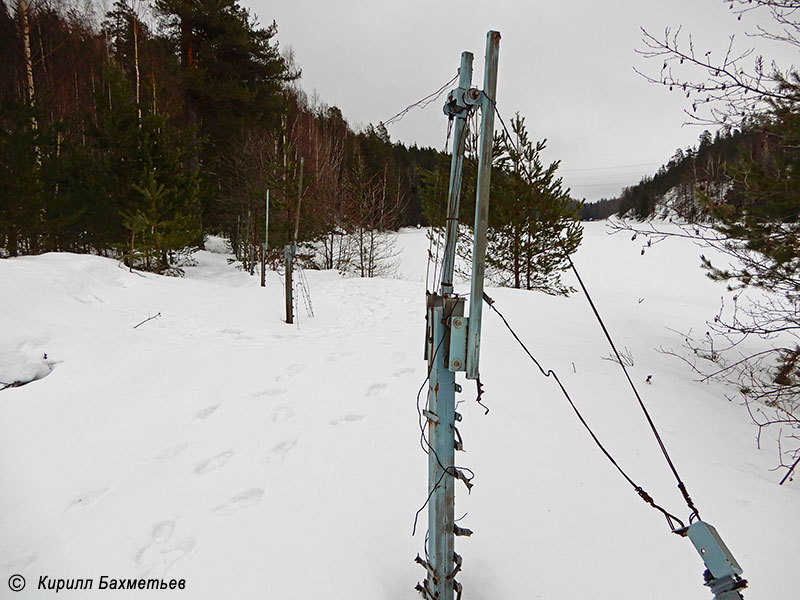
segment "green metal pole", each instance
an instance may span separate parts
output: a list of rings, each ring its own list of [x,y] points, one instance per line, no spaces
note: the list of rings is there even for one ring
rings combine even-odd
[[[473,248],[473,261],[469,313],[469,324],[467,344],[466,377],[470,379],[477,379],[479,375],[479,357],[485,269],[485,258],[487,243],[488,211],[489,207],[496,93],[500,35],[496,30],[487,33],[484,82],[481,106],[482,117],[476,200]]]
[[[466,138],[466,121],[470,111],[465,105],[462,112],[453,116],[455,122],[453,128],[453,141],[448,199],[445,245],[442,268],[441,295],[451,294],[453,290],[453,278],[458,232],[458,223],[464,155]],[[464,94],[470,89],[472,76],[473,53],[463,52],[461,56],[458,93]]]
[[[463,299],[453,297],[453,278],[458,232],[458,219],[466,135],[466,122],[472,107],[465,99],[471,85],[473,54],[465,51],[461,56],[459,86],[450,96],[445,112],[455,120],[451,163],[445,245],[440,292],[429,305],[428,321],[432,334],[428,351],[430,377],[427,406],[429,453],[428,486],[430,497],[428,512],[428,577],[425,583],[427,596],[439,600],[453,600],[454,594],[455,550],[454,546],[455,528],[454,516],[455,470],[455,372],[449,369],[448,361],[451,317],[463,315]]]

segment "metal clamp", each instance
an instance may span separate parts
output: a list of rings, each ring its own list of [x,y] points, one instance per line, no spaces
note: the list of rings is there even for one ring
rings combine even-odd
[[[471,112],[473,108],[481,102],[482,92],[476,88],[465,89],[460,87],[452,90],[448,95],[447,100],[443,108],[443,113],[449,117],[467,118]]]
[[[744,600],[738,590],[743,589],[747,586],[747,581],[741,578],[742,569],[713,526],[702,521],[697,521],[691,525],[675,532],[688,537],[700,555],[707,569],[704,573],[705,585],[710,588],[716,600]]]

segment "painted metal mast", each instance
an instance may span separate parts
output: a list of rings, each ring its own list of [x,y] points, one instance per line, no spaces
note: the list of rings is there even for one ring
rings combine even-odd
[[[428,509],[428,534],[425,559],[416,558],[427,570],[427,578],[415,588],[428,600],[453,600],[454,596],[461,597],[461,586],[454,578],[461,568],[461,557],[455,553],[455,535],[471,535],[472,531],[456,526],[454,519],[455,479],[462,479],[468,488],[472,486],[455,465],[455,451],[464,449],[455,427],[461,418],[455,410],[455,393],[461,389],[455,382],[455,372],[466,370],[468,352],[467,343],[468,319],[464,317],[464,298],[453,293],[453,279],[458,233],[458,223],[467,120],[476,106],[483,106],[484,129],[490,127],[488,135],[491,140],[493,124],[485,122],[489,104],[481,101],[485,94],[471,87],[473,54],[464,51],[461,57],[459,86],[449,94],[444,111],[453,121],[453,141],[445,241],[441,285],[438,293],[427,293],[426,357],[429,362],[429,385],[427,406],[423,413],[428,423],[428,450],[429,458],[428,481],[429,498]],[[498,32],[488,32],[493,54],[487,51],[486,69],[495,71],[486,81],[496,82],[497,52],[500,37]],[[489,172],[485,170],[483,178],[486,193],[478,195],[478,202],[488,203]],[[491,169],[491,141],[488,156],[483,156],[485,143],[481,148],[480,164],[486,169]],[[481,302],[482,293],[473,301]],[[485,218],[483,235],[485,241]]]
[[[479,375],[480,334],[481,330],[487,237],[489,200],[494,132],[495,104],[499,53],[500,32],[491,31],[487,33],[486,48],[486,66],[484,74],[484,86],[481,98],[481,115],[482,113],[474,228],[472,273],[469,312],[470,327],[468,333],[466,365],[466,377],[470,379],[478,379]]]
[[[456,244],[458,236],[458,222],[464,157],[466,138],[467,119],[471,113],[474,102],[467,104],[469,97],[472,75],[473,54],[469,52],[462,52],[459,73],[459,87],[450,93],[444,111],[454,121],[453,128],[453,140],[449,186],[445,244],[442,268],[441,295],[452,294]]]

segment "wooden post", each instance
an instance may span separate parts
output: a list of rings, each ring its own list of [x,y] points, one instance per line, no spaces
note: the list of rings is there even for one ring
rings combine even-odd
[[[300,212],[302,196],[302,183],[304,159],[300,158],[297,210],[295,217],[295,224],[292,244],[285,246],[285,299],[286,323],[293,324],[293,262],[296,255],[299,228]]]
[[[285,305],[286,323],[291,324],[293,323],[293,280],[292,267],[294,255],[294,249],[293,245],[287,245],[284,247],[285,269]]]
[[[269,212],[269,190],[266,190],[265,213],[265,235],[261,255],[261,287],[265,287],[266,283],[266,264],[268,245]]]

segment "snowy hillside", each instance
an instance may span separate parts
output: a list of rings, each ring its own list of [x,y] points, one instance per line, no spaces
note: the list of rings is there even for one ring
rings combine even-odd
[[[412,561],[423,550],[424,525],[411,537],[414,515],[427,496],[427,458],[420,449],[416,395],[424,380],[425,230],[407,230],[400,233],[401,263],[397,279],[344,279],[334,272],[307,272],[315,317],[299,307],[299,327],[283,323],[283,288],[277,273],[269,273],[267,288],[229,263],[222,247],[199,253],[183,279],[131,273],[111,259],[58,253],[0,261],[0,381],[40,378],[32,383],[0,391],[0,599],[52,598],[55,590],[36,590],[40,578],[94,579],[94,590],[58,592],[67,598],[296,599],[414,600],[424,570]],[[689,541],[670,533],[663,517],[644,504],[595,447],[552,382],[540,376],[495,315],[486,310],[481,366],[488,416],[475,402],[474,384],[464,382],[461,431],[466,451],[457,460],[477,473],[471,495],[457,482],[457,516],[475,535],[456,541],[463,565],[464,599],[633,600],[711,599],[702,582],[703,565]],[[618,345],[628,348],[635,362],[631,370],[704,519],[717,527],[751,581],[744,597],[763,600],[800,598],[794,569],[800,552],[800,483],[777,485],[775,440],[763,439],[760,451],[744,408],[726,399],[722,387],[696,383],[683,362],[658,352],[659,346],[679,348],[681,340],[672,330],[700,329],[716,313],[724,288],[706,279],[698,267],[700,250],[684,240],[668,240],[642,255],[629,237],[607,235],[603,223],[588,223],[576,262]],[[488,289],[489,294],[546,368],[556,369],[594,429],[623,467],[660,503],[683,518],[688,512],[627,385],[582,297],[554,298],[523,291]],[[184,591],[98,591],[100,576],[119,579],[143,577],[186,580]],[[28,587],[16,594],[5,583],[14,574],[24,575]]]

